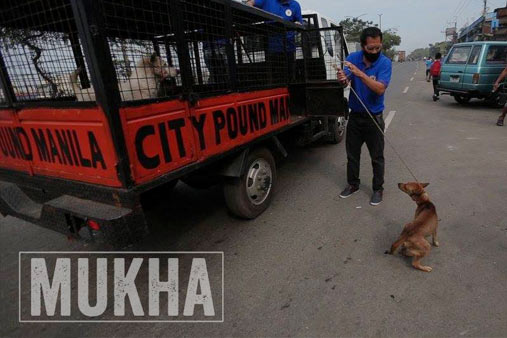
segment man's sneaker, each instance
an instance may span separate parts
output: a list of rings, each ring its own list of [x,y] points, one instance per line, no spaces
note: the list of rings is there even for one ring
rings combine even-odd
[[[382,202],[383,198],[383,191],[381,190],[376,190],[378,191],[374,191],[370,201],[370,205],[375,206],[379,205]]]
[[[439,97],[435,95],[433,95],[433,101],[435,102],[439,100]]]
[[[349,197],[353,194],[359,190],[360,189],[356,186],[350,185],[342,191],[339,197],[344,199]]]

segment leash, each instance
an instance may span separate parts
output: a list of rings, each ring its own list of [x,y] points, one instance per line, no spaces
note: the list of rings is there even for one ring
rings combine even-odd
[[[411,169],[396,149],[394,145],[389,139],[384,132],[373,115],[363,101],[356,92],[350,84],[350,89],[359,101],[366,111],[368,115],[372,120],[379,131],[380,131],[384,138],[397,156],[401,162],[411,175],[418,184],[420,182],[419,181],[412,170]],[[333,65],[337,71],[338,69],[337,65]],[[343,68],[343,60],[342,62],[342,70]]]
[[[385,133],[379,125],[373,115],[366,106],[355,90],[354,90],[352,86],[350,86],[351,91],[353,92],[356,97],[360,102],[365,109],[368,115],[372,120],[387,142],[405,167],[417,183],[419,183],[419,181],[413,172],[396,149],[393,143],[387,137]]]

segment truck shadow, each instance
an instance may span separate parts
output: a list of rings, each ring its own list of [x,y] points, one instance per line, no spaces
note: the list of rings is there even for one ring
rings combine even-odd
[[[150,234],[137,246],[152,249],[159,247],[165,250],[183,247],[185,250],[202,249],[198,243],[193,244],[182,239],[188,235],[193,238],[208,238],[212,236],[220,236],[219,232],[227,232],[227,237],[233,236],[234,231],[241,231],[244,225],[249,225],[256,220],[251,221],[240,219],[228,212],[224,198],[221,183],[205,189],[195,189],[180,181],[172,190],[168,189],[154,195],[142,202]],[[309,166],[304,160],[309,152],[316,148],[321,148],[329,145],[317,143],[306,147],[299,147],[289,144],[285,147],[290,154],[288,158],[276,156],[278,176],[278,186],[275,190],[275,199],[279,196],[277,192],[286,193],[287,181],[292,179],[287,171],[303,171]]]

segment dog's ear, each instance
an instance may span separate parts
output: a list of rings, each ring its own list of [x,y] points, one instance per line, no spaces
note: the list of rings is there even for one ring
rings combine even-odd
[[[425,188],[431,183],[423,183],[421,184],[423,188]]]

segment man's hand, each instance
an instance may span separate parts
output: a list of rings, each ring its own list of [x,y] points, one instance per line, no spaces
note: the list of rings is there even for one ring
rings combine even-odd
[[[248,3],[246,4],[253,7],[255,4],[255,0],[249,0],[245,3]]]
[[[345,61],[344,64],[347,68],[348,67],[352,74],[358,77],[361,77],[365,74],[362,71],[353,64],[347,61]]]
[[[344,71],[340,69],[337,72],[337,77],[340,82],[344,84],[348,84],[348,79]]]

